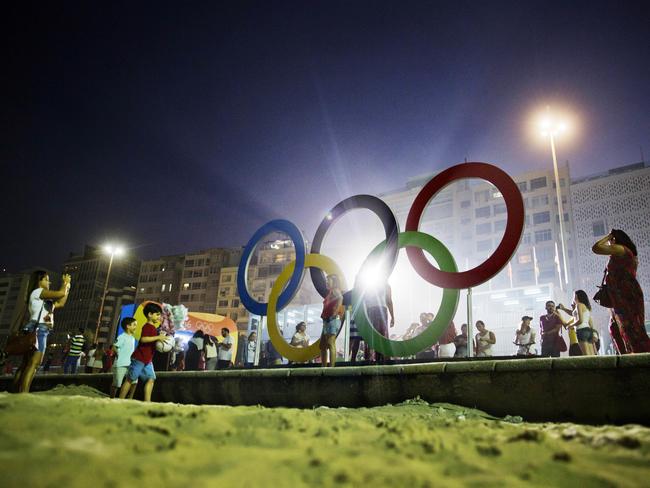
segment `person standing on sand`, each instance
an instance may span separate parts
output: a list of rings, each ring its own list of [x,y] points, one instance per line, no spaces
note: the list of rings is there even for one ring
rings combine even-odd
[[[35,271],[31,276],[27,290],[33,290],[26,298],[25,311],[22,315],[29,314],[30,320],[22,327],[24,332],[36,331],[36,350],[23,356],[23,362],[16,372],[14,379],[14,385],[20,393],[29,393],[34,375],[43,360],[47,344],[47,338],[54,325],[53,316],[55,308],[60,308],[64,306],[69,295],[71,278],[67,273],[62,276],[61,290],[55,291],[50,290],[50,279],[47,271]]]

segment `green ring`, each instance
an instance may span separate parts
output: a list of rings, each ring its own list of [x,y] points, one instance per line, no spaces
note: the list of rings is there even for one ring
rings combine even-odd
[[[415,337],[404,341],[393,341],[379,334],[369,321],[365,309],[361,301],[361,293],[356,283],[352,295],[353,315],[357,328],[369,347],[387,356],[403,357],[414,355],[437,342],[455,316],[458,304],[460,293],[459,289],[444,288],[442,300],[438,312],[433,320],[422,333]],[[428,234],[416,231],[408,231],[399,233],[398,240],[398,248],[413,246],[428,252],[435,260],[441,270],[448,272],[457,272],[457,266],[450,252],[439,240]],[[364,262],[362,269],[369,260],[383,252],[386,242],[385,240],[373,249]]]

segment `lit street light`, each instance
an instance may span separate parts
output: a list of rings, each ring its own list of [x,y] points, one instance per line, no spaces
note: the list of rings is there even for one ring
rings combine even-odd
[[[568,127],[567,122],[553,118],[550,113],[550,110],[547,106],[546,114],[541,120],[539,124],[542,136],[549,137],[550,141],[554,169],[554,173],[556,189],[556,195],[558,207],[560,234],[560,239],[564,272],[564,280],[567,290],[569,285],[568,272],[568,264],[564,231],[564,216],[558,167],[555,144],[555,137],[567,131]],[[562,289],[562,278],[560,275],[560,285]]]
[[[124,254],[124,248],[120,246],[106,245],[104,248],[105,253],[110,255],[110,258],[106,277],[103,291],[101,301],[99,313],[93,343],[97,342],[99,331],[101,324],[105,300],[108,288],[110,274],[114,257]]]

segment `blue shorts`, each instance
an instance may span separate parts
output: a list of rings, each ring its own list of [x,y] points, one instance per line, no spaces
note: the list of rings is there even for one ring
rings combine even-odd
[[[322,335],[337,335],[341,325],[340,317],[336,316],[328,319],[323,319],[323,326]]]
[[[585,328],[577,329],[576,331],[577,337],[579,342],[591,342],[593,337],[592,329],[589,327],[583,327]]]
[[[37,350],[42,353],[44,353],[46,349],[47,343],[47,337],[49,334],[50,330],[47,324],[42,323],[36,324],[34,320],[34,322],[30,321],[23,329],[24,332],[32,332],[37,324]]]
[[[156,378],[152,363],[145,364],[142,362],[132,358],[127,374],[129,379],[131,383],[135,383],[138,379],[142,379],[144,381],[155,380]]]

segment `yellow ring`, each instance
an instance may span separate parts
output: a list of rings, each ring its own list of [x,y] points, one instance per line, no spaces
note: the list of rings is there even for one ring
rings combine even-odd
[[[320,337],[317,341],[306,348],[299,348],[292,346],[286,342],[280,331],[277,323],[276,310],[278,298],[285,285],[293,273],[295,266],[295,260],[287,265],[282,271],[276,280],[272,288],[268,299],[267,320],[268,331],[270,339],[276,350],[284,357],[295,362],[305,362],[320,355]],[[342,272],[336,263],[329,257],[319,254],[307,254],[305,258],[305,268],[313,267],[318,268],[324,271],[328,274],[336,274],[340,280],[342,290],[346,290],[347,286]]]

